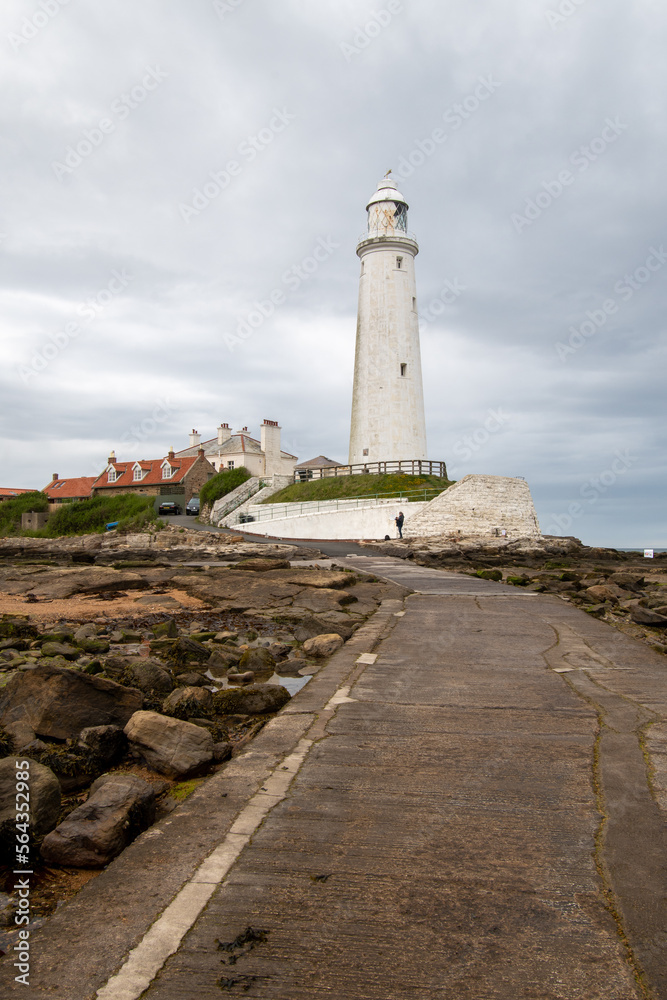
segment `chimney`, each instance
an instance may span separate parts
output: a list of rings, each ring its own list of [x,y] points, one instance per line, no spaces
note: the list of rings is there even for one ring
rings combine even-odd
[[[190,435],[189,447],[192,448],[198,447],[200,444],[200,435],[194,428]]]
[[[281,450],[280,443],[281,429],[278,422],[264,419],[260,429],[261,435],[261,449],[264,454],[264,475],[270,476],[281,473]]]
[[[169,461],[173,461],[175,458],[175,454],[173,448],[173,446],[170,446],[170,449],[168,453],[167,457]]]
[[[201,446],[198,450],[198,457],[201,458],[205,458],[205,452],[203,448]]]
[[[52,476],[52,481],[57,481],[59,477],[58,478],[58,473],[53,473]]]
[[[231,429],[227,423],[222,423],[217,429],[217,435],[218,445],[220,446],[224,443],[231,438]]]
[[[116,462],[115,450],[112,450],[107,460],[107,464],[115,464]]]

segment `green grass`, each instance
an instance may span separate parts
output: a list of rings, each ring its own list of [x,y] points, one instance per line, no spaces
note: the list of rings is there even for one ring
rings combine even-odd
[[[215,475],[204,485],[200,491],[200,502],[202,507],[205,505],[212,505],[217,500],[231,492],[250,478],[251,474],[246,467],[242,466],[236,469],[225,470]]]
[[[263,503],[272,504],[277,503],[314,501],[382,494],[389,497],[401,497],[414,493],[411,499],[417,500],[424,499],[424,489],[428,490],[426,499],[430,499],[451,485],[452,481],[429,475],[416,476],[399,474],[373,475],[373,474],[332,477],[293,484],[268,497]]]
[[[14,498],[0,502],[0,536],[17,535],[21,530],[21,517],[24,512],[35,511],[39,512],[48,510],[49,506],[48,498],[45,493],[38,491],[18,495]]]
[[[27,532],[23,533],[35,537],[61,537],[103,532],[107,523],[117,521],[119,531],[139,531],[147,527],[154,527],[159,523],[154,507],[154,498],[135,494],[128,494],[109,497],[97,496],[85,501],[61,504],[50,517],[45,528],[40,531]]]

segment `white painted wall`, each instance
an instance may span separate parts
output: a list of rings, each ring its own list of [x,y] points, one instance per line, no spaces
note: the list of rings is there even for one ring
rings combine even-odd
[[[387,534],[392,538],[399,537],[394,520],[400,509],[405,514],[404,537],[410,537],[410,521],[426,506],[427,502],[383,504],[364,508],[323,511],[248,523],[238,526],[244,533],[286,538],[311,539],[353,539],[382,540]],[[254,513],[251,506],[247,513]]]
[[[489,536],[505,532],[507,538],[540,537],[540,529],[530,490],[526,481],[517,478],[470,474],[451,486],[424,507],[423,511],[413,520],[412,533],[415,537],[429,537],[441,535]]]

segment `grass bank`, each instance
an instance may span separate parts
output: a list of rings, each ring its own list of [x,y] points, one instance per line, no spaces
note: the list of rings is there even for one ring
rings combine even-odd
[[[424,490],[428,500],[451,485],[452,481],[429,475],[416,476],[401,474],[369,475],[362,475],[331,477],[293,484],[261,501],[267,504],[329,500],[382,494],[388,497],[401,497],[415,494],[409,498],[416,500],[424,499]]]

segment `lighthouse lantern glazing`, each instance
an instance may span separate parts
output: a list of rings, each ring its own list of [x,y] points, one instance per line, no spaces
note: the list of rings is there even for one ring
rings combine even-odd
[[[361,261],[349,462],[354,464],[427,458],[426,439],[414,259],[419,249],[416,240],[407,230],[408,204],[392,179],[388,176],[381,181],[367,206],[368,228],[359,241],[356,251]]]

